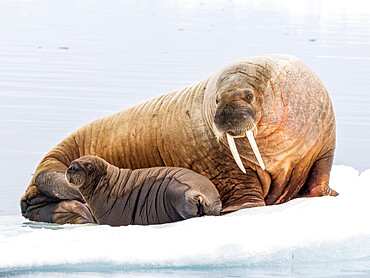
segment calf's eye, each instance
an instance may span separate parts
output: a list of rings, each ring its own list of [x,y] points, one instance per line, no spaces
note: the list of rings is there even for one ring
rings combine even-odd
[[[248,93],[247,96],[247,100],[249,101],[253,100],[254,96],[252,93]]]
[[[91,171],[93,168],[94,167],[90,164],[89,164],[86,166],[89,171]]]

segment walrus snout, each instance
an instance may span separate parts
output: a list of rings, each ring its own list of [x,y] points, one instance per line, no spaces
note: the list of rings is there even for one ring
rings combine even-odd
[[[256,118],[251,108],[247,106],[237,103],[231,103],[233,104],[219,106],[216,111],[214,118],[214,125],[218,133],[222,136],[228,134],[234,137],[245,137],[246,131],[253,130],[256,126]]]
[[[79,164],[75,162],[73,162],[67,170],[67,173],[71,174],[75,174],[76,172],[81,171],[83,170]]]
[[[256,118],[250,106],[244,104],[239,101],[234,101],[226,105],[221,105],[217,108],[214,119],[214,125],[216,133],[216,136],[220,139],[226,134],[228,142],[230,149],[235,161],[243,173],[246,173],[246,171],[241,160],[234,141],[234,138],[243,137],[247,136],[248,140],[250,143],[253,151],[262,169],[265,170],[265,167],[259,151],[254,139],[253,133],[257,134],[256,122]]]
[[[67,170],[66,173],[66,178],[68,182],[73,184],[77,186],[82,186],[84,183],[86,179],[86,174],[84,170],[77,162],[73,162]]]

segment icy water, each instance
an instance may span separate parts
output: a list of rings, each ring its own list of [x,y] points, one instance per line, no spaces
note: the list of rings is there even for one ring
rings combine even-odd
[[[28,1],[2,0],[0,4],[0,267],[0,275],[47,276],[89,276],[234,276],[318,276],[370,276],[370,236],[368,218],[369,171],[370,167],[370,6],[367,1],[324,0],[320,1],[269,0],[159,1],[86,1],[70,0]],[[28,222],[20,217],[19,202],[35,168],[44,154],[70,133],[89,121],[200,80],[232,60],[271,53],[292,54],[307,64],[320,76],[331,95],[337,119],[337,147],[335,164],[352,166],[334,166],[331,185],[342,194],[337,198],[321,198],[294,201],[284,205],[243,211],[221,218],[210,217],[155,227],[135,227],[59,226]]]

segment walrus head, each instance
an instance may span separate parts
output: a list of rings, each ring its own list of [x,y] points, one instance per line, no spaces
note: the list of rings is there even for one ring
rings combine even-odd
[[[73,161],[69,167],[66,172],[66,178],[68,182],[73,184],[79,187],[86,185],[88,185],[96,179],[96,177],[103,175],[107,168],[107,164],[105,161],[94,156],[88,155],[89,156],[84,156],[80,158]]]
[[[257,133],[257,123],[261,116],[258,99],[260,97],[256,88],[253,84],[255,81],[245,69],[233,68],[222,73],[219,78],[216,85],[217,91],[215,95],[216,110],[213,121],[213,124],[216,135],[219,139],[226,135],[230,149],[235,160],[240,169],[245,173],[245,170],[235,145],[234,138],[247,137],[254,153],[263,171],[265,167],[254,138]]]

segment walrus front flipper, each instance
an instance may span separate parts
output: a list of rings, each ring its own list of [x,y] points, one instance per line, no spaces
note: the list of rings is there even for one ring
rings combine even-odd
[[[35,183],[38,189],[44,194],[49,197],[54,198],[61,200],[77,200],[82,202],[84,200],[77,187],[72,184],[69,184],[65,178],[65,174],[63,173],[45,171],[40,173],[39,173],[35,179]]]
[[[218,187],[221,197],[222,201],[223,199],[221,214],[233,212],[241,209],[248,208],[256,207],[265,206],[263,187],[260,180],[255,172],[252,169],[248,168],[246,170],[246,174],[241,174],[235,171],[235,179],[231,179],[225,180],[225,184],[222,188]],[[240,179],[239,175],[245,175],[244,181]]]
[[[48,215],[52,214],[52,223],[64,224],[66,223],[75,224],[96,223],[90,211],[87,206],[87,205],[75,200],[62,201],[57,203],[48,205],[50,210]]]

